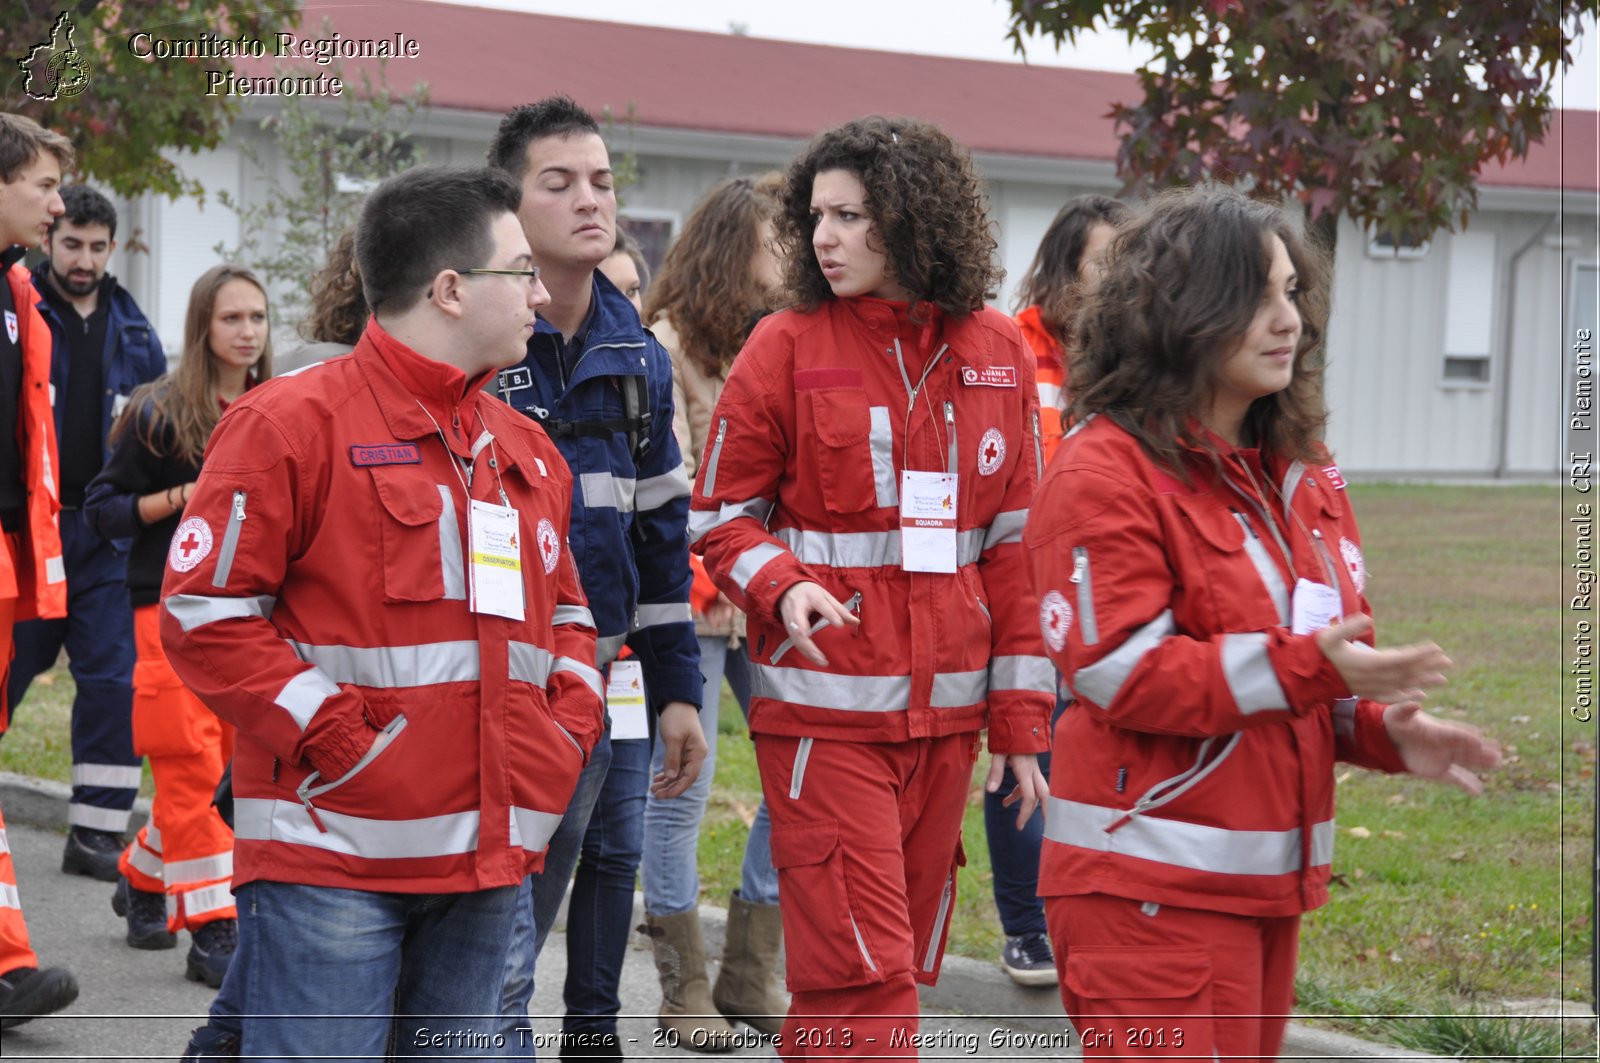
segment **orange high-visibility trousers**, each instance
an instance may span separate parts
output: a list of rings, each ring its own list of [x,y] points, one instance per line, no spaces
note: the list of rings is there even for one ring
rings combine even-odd
[[[134,672],[133,733],[135,752],[149,757],[155,786],[151,818],[120,857],[119,866],[134,888],[167,895],[168,929],[174,932],[237,915],[231,891],[233,835],[212,804],[215,789],[233,749],[233,729],[210,712],[178,679],[163,652],[159,631],[159,605],[146,605],[134,610],[137,661]]]
[[[32,948],[21,908],[15,871],[5,830],[3,814],[0,814],[0,975],[25,967],[38,968],[38,958]],[[13,650],[12,628],[17,598],[0,598],[0,660],[6,663],[0,670],[0,720],[5,719],[5,683]],[[0,536],[0,548],[9,549],[15,555],[14,536]]]

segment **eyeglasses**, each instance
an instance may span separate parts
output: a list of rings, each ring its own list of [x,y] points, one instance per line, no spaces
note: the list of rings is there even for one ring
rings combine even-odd
[[[455,270],[460,275],[488,275],[517,276],[527,278],[530,282],[537,280],[540,274],[540,268],[536,266],[528,269],[507,269],[475,268]]]

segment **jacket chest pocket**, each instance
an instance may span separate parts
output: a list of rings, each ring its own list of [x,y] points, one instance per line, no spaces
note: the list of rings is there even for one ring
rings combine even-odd
[[[830,388],[807,391],[812,419],[812,455],[828,511],[853,514],[885,504],[898,504],[898,491],[893,479],[892,436],[886,407],[870,408],[863,389]],[[879,500],[893,490],[893,503]],[[883,438],[874,442],[874,434]]]
[[[377,498],[385,601],[396,602],[419,602],[466,598],[464,538],[450,487],[436,483],[416,466],[376,466],[370,469]]]
[[[1258,631],[1289,624],[1290,588],[1282,572],[1280,545],[1241,510],[1209,495],[1178,496],[1176,502],[1186,543],[1180,548],[1183,564],[1173,606],[1180,628],[1212,632]]]

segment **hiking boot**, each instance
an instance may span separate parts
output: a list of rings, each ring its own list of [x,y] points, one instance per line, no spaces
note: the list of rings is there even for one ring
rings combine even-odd
[[[716,1011],[707,977],[697,908],[683,913],[657,916],[646,913],[646,923],[640,929],[649,936],[662,990],[662,1001],[658,1015],[658,1028],[670,1034],[668,1043],[697,1052],[719,1053],[731,1051],[734,1046],[734,1027]]]
[[[230,1063],[240,1058],[241,1036],[239,1032],[222,1029],[209,1023],[207,1025],[194,1029],[179,1063]]]
[[[202,982],[214,989],[220,989],[238,942],[237,919],[225,918],[206,923],[191,930],[191,944],[186,963],[186,979]]]
[[[118,862],[125,845],[119,833],[75,826],[70,829],[66,840],[62,861],[62,872],[85,875],[105,882],[116,882],[120,876]]]
[[[1058,984],[1058,976],[1050,943],[1045,933],[1035,933],[1007,937],[1001,958],[1002,966],[1015,983],[1025,986],[1050,986]]]
[[[144,891],[134,888],[125,877],[119,876],[117,888],[111,902],[113,910],[117,915],[126,919],[128,926],[126,941],[133,948],[144,950],[162,950],[174,948],[177,942],[176,935],[168,931],[165,894]]]
[[[63,968],[49,968],[42,970],[30,967],[15,968],[0,977],[0,1029],[7,1029],[60,1010],[74,1001],[79,996],[79,987],[73,975]]]
[[[776,971],[782,939],[781,917],[777,905],[749,904],[736,889],[730,897],[722,962],[713,991],[714,1006],[731,1022],[741,1020],[767,1038],[779,1035],[790,1004],[777,983]]]

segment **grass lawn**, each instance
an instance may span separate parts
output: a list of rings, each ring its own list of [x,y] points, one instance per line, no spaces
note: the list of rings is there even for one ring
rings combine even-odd
[[[1503,743],[1508,759],[1479,800],[1439,785],[1341,767],[1333,901],[1303,921],[1300,1006],[1307,1012],[1466,1012],[1499,1007],[1506,999],[1563,998],[1593,1003],[1590,965],[1594,911],[1595,725],[1571,721],[1560,702],[1562,515],[1556,487],[1356,485],[1349,489],[1361,518],[1373,607],[1385,645],[1432,638],[1457,662],[1449,683],[1429,700],[1430,711],[1479,726]],[[703,897],[720,905],[737,884],[744,837],[760,795],[751,744],[736,703],[723,698],[717,773],[700,843]],[[66,722],[73,684],[62,668],[42,677],[0,747],[0,768],[64,780],[71,776]],[[953,953],[994,960],[1002,941],[992,899],[979,789],[989,757],[982,756],[972,784],[965,826],[967,858],[949,943]]]

